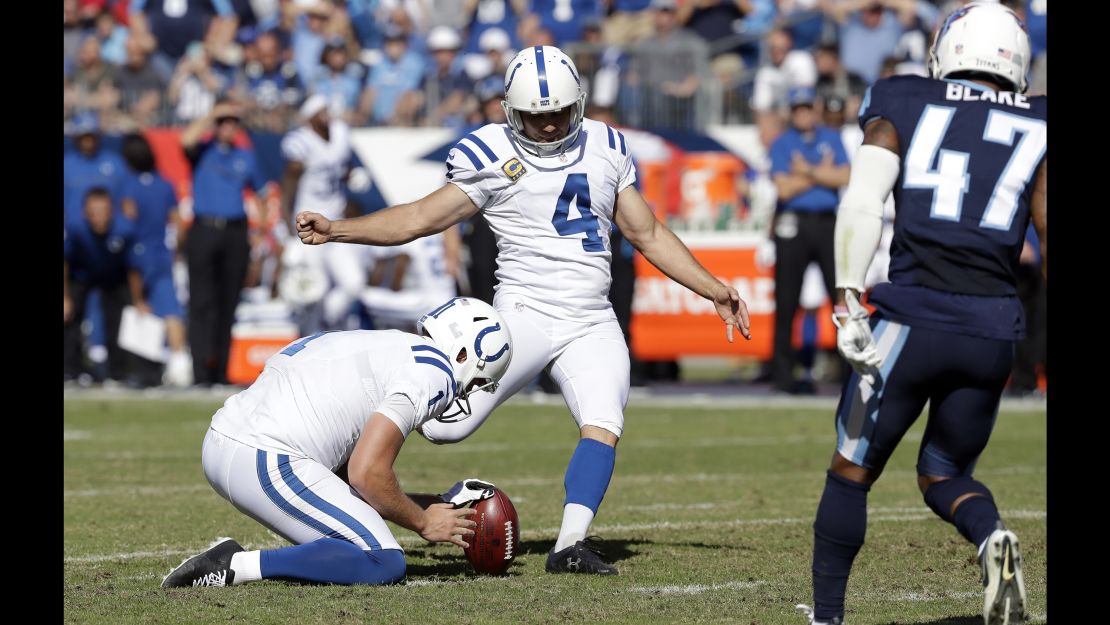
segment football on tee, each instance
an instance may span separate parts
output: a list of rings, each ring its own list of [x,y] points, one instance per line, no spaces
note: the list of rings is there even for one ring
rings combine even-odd
[[[475,534],[466,538],[470,546],[464,550],[466,556],[477,572],[493,575],[501,575],[505,573],[514,559],[519,545],[519,523],[517,514],[511,501],[503,491],[496,489],[493,497],[477,502],[473,507],[477,510],[477,514],[471,518],[476,521]]]

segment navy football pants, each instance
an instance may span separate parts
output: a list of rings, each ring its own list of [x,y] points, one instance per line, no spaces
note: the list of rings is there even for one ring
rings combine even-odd
[[[1012,341],[982,338],[901,324],[884,319],[877,312],[871,319],[873,334],[883,361],[875,388],[867,384],[854,371],[846,382],[837,411],[838,452],[853,463],[869,469],[881,470],[906,432],[929,402],[928,423],[920,446],[917,467],[918,474],[951,478],[971,475],[975,463],[988,441],[996,418],[1002,391],[1011,370],[1014,345]]]

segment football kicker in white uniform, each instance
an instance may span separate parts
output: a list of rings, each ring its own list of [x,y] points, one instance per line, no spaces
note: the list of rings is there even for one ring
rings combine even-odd
[[[465,537],[473,534],[472,509],[456,508],[493,495],[493,484],[472,479],[462,481],[444,495],[407,495],[401,491],[392,466],[408,434],[425,423],[442,418],[464,419],[471,413],[467,401],[478,391],[494,392],[513,355],[511,339],[499,314],[483,301],[456,297],[419,320],[424,337],[393,330],[319,333],[294,341],[269,359],[260,377],[247,389],[228,399],[214,416],[202,446],[202,468],[213,489],[232,504],[296,546],[260,551],[245,551],[232,539],[221,539],[206,551],[185,561],[163,580],[162,587],[235,585],[261,579],[291,579],[306,582],[346,584],[389,584],[405,579],[404,554],[383,518],[416,532],[430,542],[449,542],[465,547]]]
[[[333,222],[322,214],[302,213],[297,216],[298,235],[309,245],[331,242],[397,245],[441,231],[483,210],[498,243],[498,283],[494,305],[505,320],[513,338],[515,357],[496,393],[473,399],[473,416],[462,423],[427,423],[420,432],[435,443],[459,441],[475,431],[497,406],[547,367],[560,389],[582,436],[566,469],[563,523],[545,567],[549,572],[616,574],[616,568],[604,561],[586,536],[612,476],[616,445],[622,433],[629,382],[628,349],[607,296],[611,282],[610,228],[615,224],[634,247],[668,276],[714,303],[732,341],[734,327],[750,339],[747,309],[735,289],[716,279],[698,263],[677,237],[657,220],[633,184],[637,175],[624,134],[599,122],[583,118],[586,100],[574,62],[556,47],[538,46],[523,50],[507,65],[504,106],[508,124],[489,124],[460,139],[447,159],[447,183],[422,199],[354,219]]]
[[[283,214],[290,224],[295,212],[311,210],[333,219],[344,218],[348,203],[344,188],[351,164],[350,129],[342,120],[330,118],[325,97],[316,95],[309,98],[300,109],[303,125],[291,131],[282,139],[281,148],[286,165],[282,183]],[[337,328],[366,284],[369,259],[365,249],[349,246],[328,246],[290,257],[324,271],[332,285],[323,298],[323,317],[326,328]],[[317,329],[302,327],[303,332]]]

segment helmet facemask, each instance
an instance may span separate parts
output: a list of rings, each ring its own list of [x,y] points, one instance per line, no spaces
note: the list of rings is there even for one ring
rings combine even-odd
[[[534,46],[520,51],[507,67],[505,77],[505,95],[502,106],[515,139],[526,151],[541,157],[550,156],[563,153],[575,143],[579,135],[585,110],[586,94],[582,89],[580,77],[571,58],[555,46]],[[553,141],[540,141],[527,136],[524,115],[560,111],[569,107],[570,120],[565,135]]]
[[[472,298],[457,297],[423,316],[418,323],[419,330],[430,338],[449,359],[455,390],[456,411],[436,417],[438,421],[449,422],[461,421],[471,415],[469,396],[478,391],[494,392],[511,359],[511,338],[502,318],[490,305]],[[474,381],[481,381],[476,387]]]
[[[578,98],[570,104],[560,107],[548,108],[542,111],[538,109],[530,110],[513,108],[506,99],[502,101],[502,106],[506,114],[507,120],[516,140],[529,152],[537,156],[543,157],[556,155],[565,152],[576,141],[581,129],[581,123],[584,116],[584,109],[586,96],[585,92],[580,92]],[[571,107],[570,121],[566,135],[562,138],[551,142],[542,142],[533,140],[527,136],[523,116],[539,112],[556,111]],[[558,98],[554,98],[554,104],[560,103]]]
[[[488,378],[475,378],[472,382],[485,379],[485,383],[468,390],[461,390],[453,403],[456,410],[449,414],[444,414],[435,418],[435,420],[446,423],[452,423],[464,420],[469,417],[472,413],[469,400],[471,394],[481,391],[495,392],[499,386],[499,382]]]

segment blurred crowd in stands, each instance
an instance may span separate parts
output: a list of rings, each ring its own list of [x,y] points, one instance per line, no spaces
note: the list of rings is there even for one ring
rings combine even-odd
[[[713,124],[754,124],[769,160],[736,181],[746,199],[775,207],[756,260],[776,271],[776,307],[783,312],[808,307],[802,274],[822,294],[831,282],[831,250],[784,245],[784,232],[812,226],[830,234],[838,196],[862,133],[854,123],[871,82],[896,74],[926,75],[930,40],[941,19],[967,0],[64,0],[65,263],[66,381],[128,380],[134,384],[225,384],[231,326],[238,303],[277,294],[286,229],[248,223],[248,210],[271,206],[278,222],[289,219],[292,199],[283,199],[280,210],[268,199],[297,190],[260,177],[254,150],[233,140],[242,131],[279,134],[314,126],[325,139],[334,120],[347,126],[442,127],[461,133],[483,123],[505,121],[500,105],[508,61],[523,47],[557,44],[575,59],[590,99],[587,115],[621,127],[698,133]],[[434,258],[465,292],[491,299],[494,240],[480,218],[419,255]],[[156,366],[135,365],[115,344],[123,309],[127,303],[165,319],[169,357]],[[1043,286],[1037,277],[1035,243],[1022,257],[1031,338],[1020,374],[1015,368],[1014,392],[1034,392],[1044,367]],[[194,174],[190,211],[178,211],[180,192],[158,174],[144,131],[164,127],[185,128],[180,142]],[[1029,93],[1047,93],[1047,0],[1006,0],[1025,20],[1033,46]],[[763,376],[785,393],[812,392],[813,358],[801,353],[802,376],[789,333],[783,332]],[[408,255],[371,254],[361,285],[401,284]],[[615,241],[614,292],[626,326],[631,303],[631,249]],[[800,135],[818,127],[830,149],[809,156]],[[302,332],[352,323],[297,320]],[[256,207],[241,202],[233,186],[254,188]],[[793,175],[817,171],[805,188],[793,185]],[[226,288],[196,276],[232,276]],[[779,318],[776,327],[792,328],[792,311]],[[634,376],[652,377],[651,367],[634,369]]]

